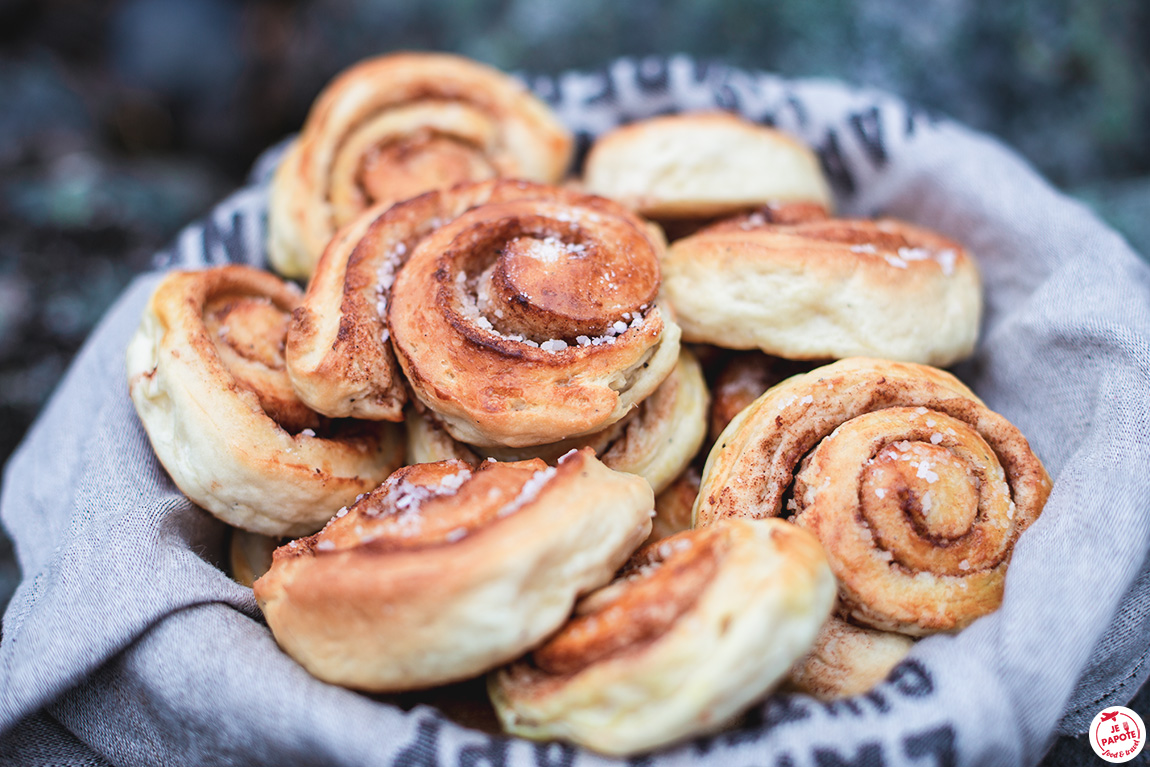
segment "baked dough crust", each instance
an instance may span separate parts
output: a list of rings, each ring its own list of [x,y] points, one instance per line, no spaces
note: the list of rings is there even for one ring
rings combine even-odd
[[[687,531],[642,548],[612,584],[584,598],[570,623],[529,656],[491,676],[488,691],[507,732],[529,738],[561,738],[609,755],[629,755],[722,727],[743,708],[765,694],[808,649],[834,604],[835,584],[818,543],[803,531],[780,520],[725,520],[711,527]]]
[[[514,659],[562,625],[578,596],[607,582],[649,532],[653,495],[641,478],[609,470],[586,450],[572,453],[551,469],[541,460],[512,463],[486,462],[474,471],[460,460],[408,466],[330,522],[322,532],[277,549],[270,571],[255,583],[254,593],[279,645],[316,677],[343,686],[376,692],[418,689],[469,678]]]
[[[649,482],[656,494],[661,493],[688,465],[698,452],[704,440],[709,397],[700,365],[688,350],[680,348],[680,356],[675,368],[653,393],[624,418],[602,431],[589,436],[530,448],[484,448],[469,446],[452,439],[431,415],[410,409],[407,420],[408,462],[418,463],[457,458],[474,465],[488,458],[504,461],[514,461],[537,457],[550,462],[574,448],[590,447],[608,468],[641,476]]]
[[[794,375],[808,371],[814,366],[810,363],[797,362],[769,356],[756,351],[735,354],[722,365],[714,383],[708,432],[712,445],[725,428],[740,412],[773,386]]]
[[[127,351],[127,370],[130,394],[156,454],[176,485],[194,502],[231,525],[270,536],[296,536],[316,531],[336,510],[377,485],[403,461],[403,443],[399,431],[391,425],[327,421],[305,407],[294,395],[283,367],[282,346],[289,316],[299,302],[299,290],[268,273],[235,264],[196,272],[172,272],[154,291]]]
[[[820,630],[809,653],[796,663],[787,686],[792,689],[809,694],[822,701],[832,701],[865,693],[884,680],[894,667],[905,658],[914,645],[914,640],[902,634],[860,627],[832,615]]]
[[[760,518],[793,513],[795,523],[812,531],[824,546],[839,583],[843,614],[862,625],[914,635],[959,629],[999,607],[1012,548],[1019,535],[1039,516],[1051,489],[1050,477],[1017,428],[992,411],[951,374],[928,366],[854,357],[821,367],[775,386],[738,415],[722,433],[707,462],[695,510],[695,524],[702,527],[723,518]],[[791,500],[784,497],[793,484]]]
[[[300,399],[316,411],[331,417],[351,417],[372,420],[401,421],[408,393],[391,345],[386,310],[394,275],[415,243],[434,228],[434,221],[426,220],[406,226],[382,226],[377,223],[386,208],[376,205],[337,233],[326,246],[288,329],[285,346],[285,363],[291,382]]]
[[[270,569],[274,550],[284,543],[284,539],[254,533],[238,528],[232,528],[229,543],[229,562],[233,580],[251,589],[254,582]]]
[[[702,218],[724,215],[771,202],[809,201],[830,210],[834,204],[815,152],[787,134],[725,112],[698,112],[656,117],[631,123],[602,135],[594,143],[585,161],[584,184],[587,191],[620,200],[641,214],[655,219]]]
[[[982,311],[981,282],[975,262],[960,244],[922,227],[892,219],[866,220],[828,219],[776,225],[757,213],[702,230],[672,244],[664,261],[664,291],[682,327],[684,340],[710,343],[734,349],[759,349],[772,355],[801,361],[870,356],[944,366],[969,356],[976,343]]]
[[[497,181],[456,187],[393,206],[376,225],[406,227],[435,218],[440,225],[416,244],[395,280],[388,309],[391,341],[415,397],[438,418],[455,440],[482,447],[529,447],[595,434],[623,418],[668,377],[678,358],[679,328],[658,301],[662,239],[646,223],[613,201],[525,182]]]
[[[571,161],[573,138],[543,102],[510,75],[468,59],[447,54],[408,52],[371,58],[344,71],[318,96],[297,139],[289,147],[273,179],[269,207],[269,260],[279,272],[290,277],[307,277],[333,234],[373,204],[389,205],[432,189],[447,188],[459,182],[506,176],[556,184]]]
[[[692,528],[692,510],[697,497],[701,479],[700,467],[692,463],[661,492],[655,496],[655,515],[653,519],[652,531],[647,543],[656,541]]]

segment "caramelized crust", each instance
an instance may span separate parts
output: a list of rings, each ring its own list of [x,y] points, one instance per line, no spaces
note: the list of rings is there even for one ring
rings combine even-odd
[[[499,717],[509,733],[532,738],[563,738],[609,755],[629,755],[720,727],[744,707],[767,692],[808,649],[834,603],[834,581],[817,541],[800,529],[779,520],[725,520],[711,527],[687,531],[642,548],[614,582],[580,601],[574,619],[527,657],[491,676],[489,688]]]
[[[789,361],[755,352],[747,352],[735,356],[726,363],[715,382],[709,425],[709,436],[712,443],[733,419],[744,409],[773,386],[790,377],[811,370],[812,364]]]
[[[532,652],[531,659],[536,667],[547,674],[567,676],[575,674],[598,662],[644,646],[665,634],[677,620],[696,603],[700,595],[713,579],[722,553],[720,536],[713,529],[693,534],[689,531],[664,540],[663,545],[648,545],[636,553],[620,574],[621,580],[585,599],[577,606],[576,614],[554,638]]]
[[[286,153],[272,183],[269,216],[269,258],[279,272],[295,278],[309,275],[325,246],[339,228],[348,224],[373,204],[384,208],[427,191],[495,177],[519,178],[548,183],[558,182],[570,161],[573,142],[546,105],[510,76],[489,67],[457,56],[428,53],[399,53],[367,60],[343,72],[318,97],[300,134]]]
[[[434,228],[434,221],[405,222],[405,226],[386,227],[377,224],[384,210],[376,206],[338,232],[323,252],[300,306],[294,311],[287,335],[285,353],[287,370],[298,396],[316,410],[332,417],[352,417],[373,420],[400,421],[407,397],[406,388],[392,349],[386,314],[393,278],[413,246]]]
[[[761,212],[714,226],[673,243],[664,262],[665,292],[688,341],[705,342],[737,349],[756,349],[786,359],[811,360],[869,356],[946,366],[972,353],[981,319],[981,284],[976,264],[961,245],[927,229],[896,220],[801,219],[796,223],[774,223]]]
[[[818,202],[772,202],[764,205],[751,206],[741,213],[729,212],[721,216],[664,219],[659,221],[669,243],[695,234],[705,229],[712,229],[716,227],[735,227],[742,228],[752,225],[760,225],[764,223],[791,224],[812,220],[826,219],[829,214],[828,209]]]
[[[681,349],[678,364],[651,396],[644,400],[628,415],[600,432],[584,437],[528,448],[477,447],[463,444],[453,439],[431,414],[411,410],[407,417],[408,461],[415,463],[456,458],[475,464],[488,457],[501,461],[513,461],[536,457],[552,462],[573,448],[590,447],[610,469],[643,476],[658,494],[685,468],[698,452],[704,437],[706,411],[709,397],[700,367],[689,350]]]
[[[271,569],[254,584],[255,595],[280,646],[319,679],[350,687],[377,692],[419,689],[469,678],[519,656],[562,625],[577,597],[606,582],[649,532],[653,496],[643,479],[608,470],[587,451],[569,453],[552,468],[540,460],[511,463],[484,462],[474,469],[460,460],[407,466],[347,509],[341,510],[321,532],[276,549]]]
[[[701,474],[697,466],[691,464],[675,480],[655,497],[655,513],[651,535],[647,542],[657,541],[691,528],[692,524],[692,510],[700,488]]]
[[[390,209],[373,226],[400,230],[435,218],[441,224],[417,244],[396,279],[387,311],[395,351],[414,394],[457,440],[481,447],[530,447],[593,434],[622,419],[669,375],[678,357],[678,328],[656,303],[662,242],[640,219],[609,200],[523,182],[498,182],[460,186],[446,192],[428,194]]]
[[[731,422],[709,456],[695,510],[696,524],[704,526],[722,518],[775,516],[793,511],[795,523],[812,531],[824,545],[839,582],[843,609],[852,619],[869,626],[916,635],[960,628],[1000,605],[1005,573],[1016,538],[1038,517],[1051,488],[1050,478],[1018,429],[988,408],[949,373],[925,366],[859,358],[841,361],[793,378],[771,389]],[[784,498],[793,481],[792,498],[784,508]]]
[[[713,222],[706,229],[711,232],[734,231],[745,231],[767,225],[795,225],[804,223],[825,221],[830,218],[828,209],[823,205],[816,202],[773,202],[758,207],[743,214],[724,218]]]
[[[129,388],[134,404],[158,458],[179,488],[192,500],[229,524],[269,536],[298,535],[316,530],[338,508],[374,486],[402,461],[402,441],[392,427],[331,421],[308,409],[293,393],[283,363],[284,334],[290,313],[300,300],[297,289],[270,274],[242,266],[227,266],[195,272],[173,272],[155,290],[127,353]]]

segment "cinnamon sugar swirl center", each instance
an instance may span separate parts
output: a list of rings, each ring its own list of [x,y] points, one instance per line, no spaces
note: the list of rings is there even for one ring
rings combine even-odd
[[[524,212],[514,204],[491,205],[475,222],[464,221],[444,259],[452,268],[440,272],[445,282],[454,270],[454,288],[460,292],[466,314],[475,314],[480,326],[507,337],[529,341],[553,351],[573,345],[590,345],[594,337],[617,336],[639,321],[656,298],[660,278],[657,259],[642,233],[591,211],[546,211],[542,214]],[[580,216],[594,216],[594,231],[580,223]]]
[[[459,138],[425,128],[373,147],[361,157],[356,179],[362,194],[371,203],[409,199],[431,189],[447,188],[461,182],[482,180],[495,177],[498,173],[485,156],[482,148]]]

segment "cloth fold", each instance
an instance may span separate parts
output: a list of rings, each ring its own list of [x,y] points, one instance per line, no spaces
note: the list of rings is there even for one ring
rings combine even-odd
[[[726,108],[795,133],[818,149],[844,215],[893,215],[934,228],[967,245],[979,261],[986,287],[986,320],[976,356],[955,370],[985,401],[1020,427],[1057,482],[1045,512],[1018,543],[1001,609],[957,635],[929,637],[872,693],[828,706],[799,695],[774,695],[753,709],[737,728],[673,747],[634,762],[654,765],[711,764],[1025,765],[1037,763],[1056,733],[1080,733],[1102,707],[1127,701],[1150,674],[1150,449],[1150,268],[1086,209],[1058,194],[1017,156],[994,140],[918,111],[885,94],[823,81],[797,81],[674,57],[618,61],[602,71],[524,78],[588,144],[590,137],[620,122],[670,110]],[[430,704],[406,706],[321,684],[277,649],[249,592],[222,573],[226,527],[184,499],[156,461],[127,395],[123,353],[158,275],[139,277],[96,329],[5,472],[0,519],[13,539],[23,579],[6,612],[0,649],[0,758],[11,764],[596,765],[613,761],[561,744],[535,744],[459,726]],[[275,151],[259,162],[251,183],[187,229],[156,261],[162,267],[195,268],[232,261],[263,265],[267,183]]]

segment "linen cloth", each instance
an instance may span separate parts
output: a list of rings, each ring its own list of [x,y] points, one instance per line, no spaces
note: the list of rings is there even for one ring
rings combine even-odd
[[[721,107],[795,133],[817,148],[843,215],[895,215],[936,229],[968,246],[978,259],[985,283],[987,313],[976,357],[955,370],[981,397],[1020,428],[1057,481],[1045,512],[1017,545],[1001,609],[956,635],[928,637],[873,693],[828,706],[799,695],[771,696],[734,729],[629,761],[654,765],[1024,765],[1037,763],[1055,734],[1083,732],[1098,709],[1128,700],[1147,677],[1150,610],[1150,271],[1125,242],[1082,206],[1060,195],[1011,151],[986,136],[914,109],[887,94],[821,81],[797,81],[674,57],[618,61],[601,71],[523,78],[587,144],[591,137],[621,122],[663,112]],[[537,744],[460,727],[431,705],[366,696],[321,683],[278,650],[251,595],[220,569],[227,528],[181,496],[156,460],[128,398],[123,353],[158,276],[139,277],[96,329],[5,472],[0,516],[15,545],[23,579],[4,617],[0,656],[0,763],[90,765],[597,765],[615,762],[563,744]],[[194,268],[232,261],[264,265],[266,186],[278,149],[257,164],[251,183],[181,234],[157,266]]]

